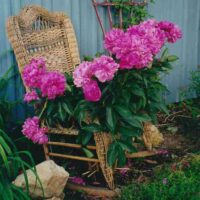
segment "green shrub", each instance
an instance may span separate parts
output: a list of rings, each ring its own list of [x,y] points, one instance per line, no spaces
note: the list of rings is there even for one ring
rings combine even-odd
[[[41,183],[37,175],[34,162],[31,154],[27,151],[19,151],[16,146],[17,145],[13,141],[5,131],[9,127],[6,125],[10,124],[10,119],[12,115],[12,110],[17,102],[11,102],[7,100],[5,96],[6,90],[10,80],[14,76],[10,74],[13,68],[11,67],[0,79],[0,200],[30,200],[29,193],[28,182],[27,178],[26,169],[30,169],[35,175],[41,186],[42,187]],[[12,181],[20,174],[18,173],[23,173],[25,178],[26,184],[26,191],[23,191],[19,188],[12,184]]]
[[[195,92],[196,96],[199,97],[200,95],[200,69],[197,70],[192,72],[191,75],[191,80],[192,82],[190,86],[190,90],[193,92]]]
[[[193,158],[189,161],[185,161],[175,165],[166,167],[162,170],[155,172],[155,176],[149,182],[143,183],[134,183],[130,185],[123,188],[122,194],[119,200],[199,200],[200,198],[200,156],[198,156]]]
[[[4,129],[7,127],[6,125],[10,119],[12,110],[16,103],[14,102],[9,102],[6,98],[6,92],[10,79],[14,76],[10,74],[13,69],[12,66],[4,75],[0,77],[0,129]]]

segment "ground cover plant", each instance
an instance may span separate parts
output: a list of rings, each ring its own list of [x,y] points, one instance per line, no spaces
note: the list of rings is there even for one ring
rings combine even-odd
[[[182,162],[178,162],[170,165],[166,165],[160,169],[154,169],[155,172],[152,178],[143,183],[137,183],[135,182],[128,186],[124,187],[120,200],[160,200],[172,200],[170,199],[179,200],[198,200],[200,197],[200,182],[199,178],[200,172],[199,167],[200,169],[200,157],[197,155],[192,155],[194,156],[183,158]]]

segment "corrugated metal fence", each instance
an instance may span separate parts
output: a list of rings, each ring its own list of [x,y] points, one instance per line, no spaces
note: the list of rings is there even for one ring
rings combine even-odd
[[[189,84],[189,78],[190,71],[195,70],[200,60],[199,54],[200,44],[199,36],[200,32],[200,0],[155,0],[155,4],[149,6],[149,12],[157,19],[174,21],[183,29],[183,39],[174,45],[169,46],[172,54],[179,55],[180,59],[172,73],[163,78],[168,87],[171,92],[166,98],[170,101],[179,101],[179,90]],[[91,0],[0,0],[0,55],[7,50],[11,48],[7,39],[5,25],[8,16],[13,15],[17,15],[20,9],[26,5],[37,4],[42,6],[52,11],[63,11],[71,17],[77,37],[81,56],[86,55],[94,56],[98,52],[103,52],[102,38],[102,34],[96,18],[96,16],[92,6]],[[14,100],[23,95],[23,91],[19,78],[14,78],[9,88],[9,97]],[[14,60],[13,55],[8,55],[0,59],[0,76],[13,64]],[[106,16],[103,9],[101,9],[100,13],[106,24]]]

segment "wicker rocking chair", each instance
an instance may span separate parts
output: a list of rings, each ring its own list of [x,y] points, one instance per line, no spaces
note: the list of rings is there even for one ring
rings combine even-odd
[[[23,8],[19,15],[10,17],[7,23],[7,27],[8,37],[14,50],[18,64],[20,73],[22,71],[24,66],[29,63],[32,58],[36,58],[43,57],[46,61],[48,70],[56,70],[60,72],[65,72],[72,73],[74,69],[80,62],[78,47],[75,34],[70,19],[62,13],[51,13],[47,10],[38,6],[31,6]],[[91,158],[74,155],[68,155],[59,153],[51,152],[52,146],[58,146],[78,149],[82,146],[72,143],[50,141],[44,146],[44,151],[46,159],[50,159],[52,157],[57,157],[97,163],[100,164],[101,169],[108,186],[112,191],[114,188],[113,171],[107,164],[107,160],[106,156],[110,139],[106,133],[96,134],[94,132],[94,139],[97,146],[89,146],[86,148],[96,151],[97,158]],[[78,131],[69,129],[59,128],[50,129],[48,134],[50,135],[57,134],[64,135],[69,137],[73,135],[78,135]]]

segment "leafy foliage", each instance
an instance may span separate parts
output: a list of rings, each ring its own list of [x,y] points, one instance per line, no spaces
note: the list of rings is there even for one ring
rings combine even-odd
[[[118,71],[118,73],[113,80],[106,85],[102,84],[101,86],[102,96],[100,101],[94,103],[82,100],[77,105],[75,108],[76,114],[75,118],[79,121],[79,128],[85,131],[92,132],[110,132],[112,137],[113,142],[110,146],[108,154],[108,161],[110,165],[113,165],[117,159],[119,165],[125,165],[125,152],[132,152],[136,151],[132,141],[132,137],[140,137],[143,131],[143,123],[146,121],[157,121],[156,114],[159,111],[163,111],[169,113],[164,103],[164,94],[168,89],[162,84],[159,76],[160,72],[168,72],[172,67],[171,62],[175,61],[178,58],[174,56],[174,60],[170,60],[171,56],[168,55],[166,50],[161,59],[155,59],[151,68],[146,68],[142,70],[124,70]],[[84,121],[88,113],[91,121],[89,124]]]
[[[119,13],[118,10],[120,9],[122,10],[123,20],[123,28],[125,29],[132,25],[138,24],[143,21],[148,17],[150,17],[149,13],[148,13],[146,5],[138,5],[132,6],[124,4],[124,3],[131,2],[130,0],[109,0],[112,2],[117,4],[117,6],[115,8],[116,12],[114,12],[117,18],[118,16],[119,18],[118,13]],[[151,0],[150,3],[154,3],[154,0]],[[115,26],[119,26],[117,23]]]
[[[195,93],[198,98],[200,95],[200,69],[197,70],[192,72],[191,75],[191,80],[192,82],[189,89],[191,89],[189,90],[195,92]]]
[[[0,129],[4,129],[5,130],[6,123],[10,117],[11,113],[12,110],[15,105],[15,103],[12,103],[7,100],[5,96],[6,91],[6,87],[8,86],[10,79],[14,76],[10,75],[10,74],[13,68],[12,67],[1,77],[0,78],[0,92],[1,90],[0,97]]]
[[[38,176],[37,175],[36,170],[33,166],[35,165],[31,155],[28,151],[18,151],[15,145],[12,141],[7,135],[7,134],[0,129],[0,189],[1,199],[4,200],[19,200],[17,199],[24,200],[30,200],[29,195],[28,180],[26,170],[27,168],[31,170],[35,175],[42,188],[42,186]],[[21,171],[24,175],[26,183],[26,192],[23,191],[19,188],[12,184],[12,182]],[[28,158],[28,162],[21,158],[25,156],[27,160]]]
[[[163,169],[156,171],[154,178],[148,182],[142,183],[134,183],[125,187],[124,186],[120,200],[147,200],[145,199],[152,200],[178,200],[182,199],[187,200],[198,200],[200,197],[200,182],[199,178],[200,172],[199,168],[200,166],[200,157],[195,155],[192,159],[186,160],[172,166],[167,166]]]

